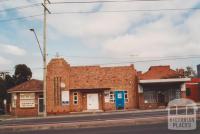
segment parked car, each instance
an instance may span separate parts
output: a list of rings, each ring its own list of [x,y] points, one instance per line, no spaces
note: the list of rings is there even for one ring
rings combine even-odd
[[[3,108],[0,108],[0,115],[5,114],[5,112]]]

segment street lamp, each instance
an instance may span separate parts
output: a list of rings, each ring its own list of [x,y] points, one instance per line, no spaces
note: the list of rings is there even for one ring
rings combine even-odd
[[[41,53],[43,61],[44,68],[43,69],[43,92],[44,104],[43,102],[44,110],[44,117],[48,116],[47,115],[46,108],[46,48],[45,47],[47,46],[44,45],[44,51],[42,51],[40,43],[36,33],[34,29],[33,28],[28,30],[30,30],[30,31],[34,33],[36,39]]]
[[[28,30],[30,30],[30,31],[34,33],[36,39],[41,53],[42,57],[43,58],[44,58],[44,54],[43,54],[39,40],[36,33],[34,29],[33,28]]]

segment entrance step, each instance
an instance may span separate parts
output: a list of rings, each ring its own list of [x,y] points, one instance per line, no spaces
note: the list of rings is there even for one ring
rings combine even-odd
[[[94,113],[103,112],[103,110],[85,110],[82,112],[90,113]]]

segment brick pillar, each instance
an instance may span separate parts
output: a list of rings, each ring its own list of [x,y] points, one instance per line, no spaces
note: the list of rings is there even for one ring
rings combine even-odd
[[[138,86],[138,94],[139,104],[139,108],[143,109],[144,107],[144,101],[143,88],[139,83]]]
[[[181,98],[186,98],[186,85],[187,84],[183,83],[181,85]]]

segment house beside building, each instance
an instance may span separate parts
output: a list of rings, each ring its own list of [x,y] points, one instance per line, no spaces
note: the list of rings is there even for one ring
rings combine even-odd
[[[11,105],[10,107],[11,115],[16,116],[36,116],[42,114],[43,110],[43,82],[39,80],[32,79],[32,80],[25,82],[8,90],[8,94],[9,92],[11,95]]]
[[[47,80],[46,101],[47,113],[48,115],[57,114],[67,114],[73,112],[90,112],[120,110],[136,109],[165,108],[170,100],[177,98],[186,98],[186,82],[191,80],[188,78],[184,78],[184,77],[180,70],[177,71],[170,69],[170,66],[151,66],[147,72],[139,74],[135,69],[133,65],[125,66],[108,67],[94,66],[72,66],[62,58],[54,58],[49,63],[47,67]],[[8,90],[12,97],[11,114],[17,116],[37,116],[43,113],[43,86],[42,81],[32,79]]]
[[[192,78],[191,81],[187,82],[186,85],[186,98],[193,100],[196,102],[200,102],[200,78]]]
[[[187,78],[184,78],[182,73],[179,73],[181,72],[170,69],[170,66],[151,66],[148,71],[140,75],[139,76],[138,87],[139,103],[139,107],[142,109],[159,108],[166,107],[168,103],[169,102],[174,99],[185,98],[186,96],[186,87],[185,83],[191,79]]]

